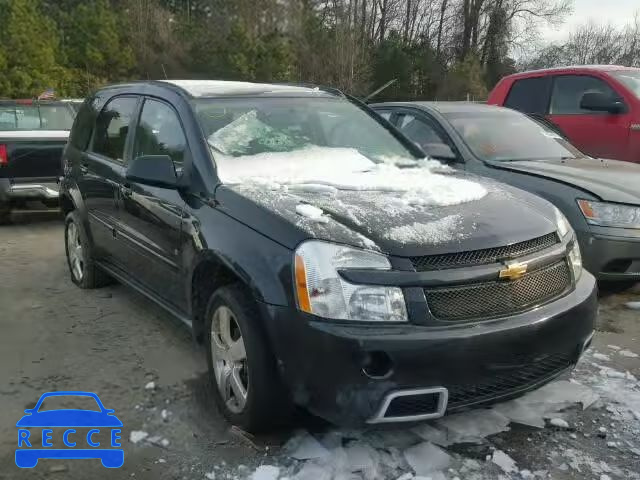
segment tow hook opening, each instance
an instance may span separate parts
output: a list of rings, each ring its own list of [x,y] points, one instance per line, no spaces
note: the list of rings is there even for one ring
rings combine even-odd
[[[380,351],[373,351],[365,354],[362,364],[362,370],[367,377],[377,380],[387,379],[393,372],[393,362],[387,353]]]

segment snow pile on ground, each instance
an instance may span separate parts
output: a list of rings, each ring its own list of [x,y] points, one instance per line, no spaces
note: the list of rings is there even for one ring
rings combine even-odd
[[[400,168],[394,164],[373,162],[352,148],[337,148],[309,146],[295,150],[286,152],[273,152],[235,157],[216,154],[216,161],[220,178],[226,183],[256,183],[292,186],[304,185],[308,189],[320,189],[320,185],[342,190],[369,190],[405,193],[404,203],[414,205],[454,205],[480,199],[487,194],[487,190],[480,184],[443,173],[447,171],[438,162],[427,160],[415,162],[417,168]],[[322,193],[331,193],[328,188]]]
[[[415,222],[410,225],[406,225],[392,228],[383,235],[389,239],[404,243],[436,244],[453,239],[458,228],[459,230],[462,219],[460,215],[451,215],[441,219],[427,223],[419,223]]]
[[[546,419],[558,428],[569,428],[568,424],[561,417],[561,411],[578,403],[587,408],[598,400],[598,396],[589,388],[574,381],[557,381],[516,400],[497,405],[492,408],[468,411],[411,427],[403,426],[391,429],[353,430],[333,430],[316,436],[304,431],[297,432],[282,449],[285,460],[279,471],[280,479],[301,480],[420,480],[424,479],[441,480],[460,478],[476,480],[506,476],[510,478],[540,478],[545,476],[521,470],[507,452],[493,447],[484,462],[466,458],[451,447],[458,444],[487,444],[487,437],[509,430],[511,422],[544,428]],[[597,467],[599,472],[607,472],[606,468]]]
[[[586,384],[608,401],[612,402],[623,419],[630,420],[635,419],[640,423],[640,382],[635,376],[628,372],[624,372],[617,370],[598,362],[598,358],[596,353],[587,353],[578,367],[576,374],[580,376]],[[622,352],[626,350],[616,350]]]

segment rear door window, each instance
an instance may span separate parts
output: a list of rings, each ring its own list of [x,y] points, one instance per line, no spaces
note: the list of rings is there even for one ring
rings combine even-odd
[[[546,114],[549,101],[549,97],[551,81],[551,77],[537,77],[535,78],[526,78],[515,81],[506,99],[504,106],[526,113]]]
[[[96,126],[94,130],[94,136],[91,151],[117,161],[122,162],[124,157],[125,146],[130,126],[132,123],[138,100],[136,97],[117,97],[107,103],[96,119]]]
[[[555,77],[551,103],[550,114],[589,114],[591,115],[599,113],[591,110],[584,110],[580,108],[580,104],[583,94],[597,92],[602,93],[614,99],[622,101],[620,97],[607,83],[600,79],[595,77],[584,75],[565,75]]]

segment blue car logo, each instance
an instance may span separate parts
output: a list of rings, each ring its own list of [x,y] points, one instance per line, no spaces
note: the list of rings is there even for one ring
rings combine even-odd
[[[34,408],[25,410],[26,415],[17,422],[18,432],[18,447],[15,452],[15,464],[21,468],[34,468],[40,459],[100,459],[105,468],[120,468],[124,462],[124,452],[119,443],[122,423],[114,414],[114,410],[106,409],[95,393],[75,391],[45,392],[40,398]],[[77,409],[59,409],[39,412],[40,408],[46,397],[93,397],[101,411]],[[109,448],[105,448],[105,441],[97,442],[97,436],[101,434],[101,429],[108,430]],[[31,428],[42,428],[41,442],[33,440]],[[85,435],[79,433],[76,428],[89,429]],[[83,448],[85,443],[90,448]],[[56,444],[54,446],[54,429]]]

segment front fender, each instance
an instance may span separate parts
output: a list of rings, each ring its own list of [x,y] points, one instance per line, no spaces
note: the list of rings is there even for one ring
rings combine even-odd
[[[203,261],[213,261],[222,265],[245,283],[256,300],[268,304],[285,306],[294,304],[293,293],[292,259],[293,255],[291,250],[254,230],[210,205],[203,204],[193,208],[187,208],[183,220],[183,244],[181,249],[184,265],[188,265],[187,278],[192,279],[196,269]],[[186,296],[189,302],[189,311],[193,312],[192,282],[188,280]]]

